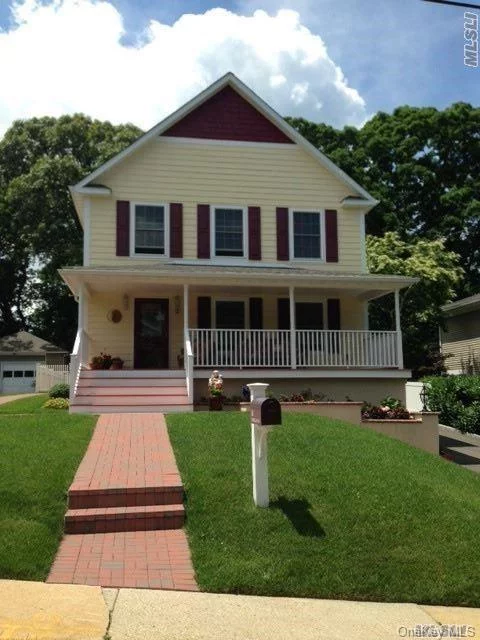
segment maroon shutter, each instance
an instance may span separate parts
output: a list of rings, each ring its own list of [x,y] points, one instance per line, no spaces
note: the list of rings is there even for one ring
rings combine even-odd
[[[210,258],[210,206],[207,204],[199,204],[197,207],[197,257],[200,258],[206,259]]]
[[[183,258],[183,205],[180,203],[170,203],[170,257],[175,258]]]
[[[197,300],[197,328],[211,328],[211,297],[201,296]]]
[[[290,323],[290,302],[288,298],[279,298],[277,301],[277,321],[279,330],[288,330],[291,328]]]
[[[328,330],[340,330],[341,326],[340,311],[340,299],[327,299],[327,308]]]
[[[325,210],[326,246],[326,262],[338,262],[338,238],[337,215],[337,210]]]
[[[130,243],[130,203],[127,201],[117,201],[116,206],[116,256],[129,256],[130,252],[129,241]]]
[[[277,234],[277,260],[289,260],[289,241],[288,218],[288,208],[284,207],[277,207],[276,212]]]
[[[254,206],[250,206],[248,209],[248,225],[249,247],[249,260],[261,260],[261,217],[260,219],[261,212],[260,207]]]
[[[249,299],[249,311],[250,329],[263,329],[263,299],[255,297]]]

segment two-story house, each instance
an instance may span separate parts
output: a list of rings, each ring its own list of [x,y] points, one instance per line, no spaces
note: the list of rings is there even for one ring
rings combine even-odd
[[[262,379],[278,394],[310,388],[338,401],[351,399],[377,401],[387,393],[404,398],[404,383],[411,373],[403,368],[398,291],[414,281],[404,277],[369,274],[365,246],[365,216],[378,202],[296,131],[230,72],[70,189],[84,232],[83,266],[60,270],[63,278],[79,301],[79,321],[71,368],[71,411],[114,411],[191,410],[193,400],[207,393],[207,380],[214,368],[222,370],[226,393],[239,395],[243,384]],[[389,331],[368,330],[368,301],[395,291],[396,325]],[[125,360],[123,371],[90,371],[88,362],[102,351]]]

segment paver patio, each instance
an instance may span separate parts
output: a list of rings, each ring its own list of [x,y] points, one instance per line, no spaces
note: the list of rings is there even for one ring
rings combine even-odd
[[[66,529],[73,534],[64,536],[46,582],[97,585],[108,587],[134,587],[197,590],[186,534],[181,528],[183,521],[183,488],[170,443],[163,414],[110,414],[100,416],[94,434],[69,491],[69,510],[66,515]]]

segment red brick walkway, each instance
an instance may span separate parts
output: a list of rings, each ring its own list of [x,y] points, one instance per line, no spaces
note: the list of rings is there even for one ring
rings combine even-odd
[[[46,582],[85,584],[113,587],[140,587],[191,590],[197,590],[186,536],[181,527],[183,523],[183,488],[169,440],[163,414],[111,414],[100,416],[94,434],[69,491],[69,510],[66,515],[66,531],[74,535],[65,535]]]

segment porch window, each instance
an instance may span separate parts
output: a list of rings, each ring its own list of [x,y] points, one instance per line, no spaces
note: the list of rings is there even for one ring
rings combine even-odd
[[[245,257],[245,213],[243,209],[233,208],[214,208],[214,242],[215,240],[214,252],[214,256]]]
[[[290,226],[293,230],[292,244],[293,244],[293,258],[314,259],[322,259],[322,237],[323,217],[321,212],[293,211],[292,216],[293,220]]]
[[[216,301],[215,310],[216,328],[221,329],[245,329],[245,303],[242,301]]]
[[[323,319],[323,304],[315,302],[297,302],[295,306],[296,322],[296,328],[299,330],[323,330],[324,326]]]
[[[135,223],[134,227],[135,231],[134,238],[135,236],[134,254],[148,254],[165,255],[165,207],[156,205],[135,205],[134,212]]]

